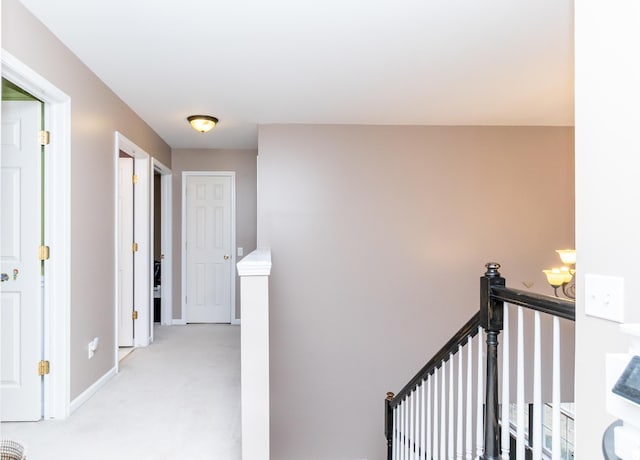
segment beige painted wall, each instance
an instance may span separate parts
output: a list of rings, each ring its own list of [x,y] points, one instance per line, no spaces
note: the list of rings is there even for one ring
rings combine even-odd
[[[625,322],[640,322],[640,267],[638,263],[640,226],[640,139],[637,134],[640,123],[640,69],[636,58],[640,49],[640,11],[635,1],[602,2],[597,0],[575,2],[576,136],[576,237],[578,256],[578,286],[576,330],[576,459],[600,458],[602,434],[613,418],[607,412],[605,405],[605,357],[607,353],[627,352],[629,339],[619,332],[617,323],[585,315],[584,274],[599,274],[624,278]]]
[[[173,318],[181,318],[181,284],[182,208],[182,171],[236,171],[236,246],[244,248],[244,255],[248,254],[256,248],[256,150],[174,149],[172,154],[173,188],[173,228],[174,268],[173,277],[174,281],[173,290]],[[236,274],[236,318],[240,319],[240,289],[239,278]]]
[[[573,128],[534,127],[422,127],[266,125],[259,129],[258,244],[272,247],[273,267],[270,283],[271,391],[271,457],[283,460],[384,459],[383,400],[386,391],[397,391],[478,308],[478,280],[487,261],[500,261],[509,286],[522,287],[521,281],[535,281],[533,289],[550,294],[540,269],[560,263],[553,249],[574,246]]]
[[[16,0],[2,0],[2,47],[71,97],[71,171],[70,178],[71,200],[71,261],[70,349],[71,399],[75,398],[114,366],[115,329],[114,318],[114,255],[115,251],[114,218],[115,171],[114,164],[114,131],[118,131],[165,164],[170,165],[170,148],[150,128]],[[100,347],[93,359],[87,360],[87,344],[94,337],[100,337]]]

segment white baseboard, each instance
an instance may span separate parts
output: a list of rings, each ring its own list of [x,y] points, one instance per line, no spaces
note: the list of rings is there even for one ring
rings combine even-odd
[[[171,324],[174,325],[185,325],[187,324],[186,320],[178,319],[173,319]],[[230,323],[232,325],[241,325],[241,319],[232,319]]]
[[[70,405],[70,415],[74,412],[83,404],[87,401],[101,388],[112,378],[116,375],[117,371],[116,367],[114,367],[106,373],[98,380],[72,401]]]

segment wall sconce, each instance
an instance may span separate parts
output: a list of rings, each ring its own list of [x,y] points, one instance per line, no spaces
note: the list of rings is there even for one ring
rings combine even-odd
[[[205,133],[211,130],[215,127],[219,120],[214,117],[206,115],[193,115],[188,117],[186,117],[193,129],[202,133]]]
[[[562,288],[562,292],[564,296],[571,299],[575,299],[575,283],[574,276],[576,272],[575,266],[576,262],[576,251],[573,249],[565,249],[563,250],[556,250],[560,257],[564,265],[563,267],[543,270],[549,284],[553,287],[555,296],[558,297],[558,288]]]

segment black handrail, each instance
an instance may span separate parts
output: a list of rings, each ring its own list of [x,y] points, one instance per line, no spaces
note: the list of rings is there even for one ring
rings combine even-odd
[[[575,301],[566,299],[534,293],[517,289],[509,288],[502,286],[495,286],[491,288],[491,297],[496,300],[542,312],[573,321],[575,321]]]
[[[499,459],[498,386],[498,336],[503,328],[503,315],[504,303],[520,306],[569,320],[575,321],[575,301],[505,287],[506,282],[499,272],[500,265],[496,263],[488,263],[486,273],[480,279],[480,307],[478,312],[457,331],[454,335],[402,389],[398,394],[388,393],[385,402],[385,436],[387,440],[388,459],[392,459],[393,439],[393,410],[431,374],[458,351],[459,346],[466,344],[468,338],[477,335],[481,326],[486,335],[486,387],[484,405],[484,445],[483,460],[495,460]]]
[[[401,403],[406,398],[408,394],[415,390],[419,384],[441,366],[443,361],[448,361],[451,353],[457,351],[459,346],[465,344],[468,338],[477,335],[480,324],[480,313],[477,312],[454,335],[427,363],[403,388],[401,391],[390,400],[390,405],[392,409]]]

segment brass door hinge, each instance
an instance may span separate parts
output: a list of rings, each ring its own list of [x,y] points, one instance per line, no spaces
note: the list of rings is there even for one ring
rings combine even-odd
[[[138,248],[138,243],[134,242],[132,245],[132,251],[134,252],[138,252],[139,246]]]
[[[133,320],[137,320],[138,318],[138,311],[134,310],[133,310],[132,314],[132,318]]]
[[[50,248],[47,246],[39,246],[38,251],[38,257],[40,261],[48,260],[50,256]]]
[[[46,375],[50,373],[50,365],[49,361],[45,360],[41,360],[38,364],[38,376],[42,376]]]
[[[45,146],[43,145],[48,145],[50,142],[50,132],[45,130],[42,130],[38,132],[38,140],[40,145]]]
[[[138,183],[139,179],[139,176],[136,174],[135,173],[132,177],[132,182],[134,185]]]

